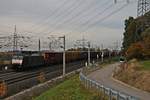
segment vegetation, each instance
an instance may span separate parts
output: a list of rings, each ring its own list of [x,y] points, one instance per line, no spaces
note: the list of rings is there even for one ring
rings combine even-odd
[[[89,91],[86,89],[80,84],[79,75],[75,75],[77,76],[72,77],[68,80],[65,81],[57,86],[52,88],[38,97],[33,100],[100,100],[100,96],[93,90],[94,91]],[[104,98],[103,100],[105,100]]]
[[[145,60],[147,61],[141,61],[140,64],[142,65],[142,69],[146,70],[150,70],[150,60]]]
[[[124,63],[120,65],[120,70],[116,72],[115,71],[114,77],[128,84],[143,90],[150,92],[150,71],[150,34],[150,11],[143,16],[139,17],[135,19],[133,17],[129,17],[129,19],[126,19],[125,22],[125,29],[123,41],[123,51],[128,61],[127,63]],[[138,61],[133,58],[135,58],[141,61]],[[135,60],[130,60],[133,59]]]
[[[145,15],[145,16],[140,17],[136,19],[132,18],[134,17],[129,17],[129,19],[126,19],[125,22],[125,29],[123,43],[123,49],[128,60],[129,59],[135,58],[140,59],[149,59],[150,57],[150,21],[149,23],[150,17],[150,12],[146,14]]]
[[[150,75],[150,70],[147,69],[150,69],[150,60],[142,61],[139,63],[140,62],[135,59],[132,59],[134,60],[130,60],[128,63],[124,63],[120,65],[120,70],[118,70],[118,71],[114,73],[114,77],[119,80],[135,87],[146,91],[150,92],[150,77],[149,79]]]

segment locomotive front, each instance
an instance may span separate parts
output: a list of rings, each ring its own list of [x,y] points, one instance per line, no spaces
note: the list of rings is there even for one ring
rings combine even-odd
[[[23,61],[23,56],[13,56],[12,59],[12,66],[14,69],[21,68]]]

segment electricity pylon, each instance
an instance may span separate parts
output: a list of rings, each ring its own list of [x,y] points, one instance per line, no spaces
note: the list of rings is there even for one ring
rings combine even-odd
[[[148,0],[138,0],[137,14],[138,18],[140,16],[142,16],[146,13],[150,11],[150,1]]]

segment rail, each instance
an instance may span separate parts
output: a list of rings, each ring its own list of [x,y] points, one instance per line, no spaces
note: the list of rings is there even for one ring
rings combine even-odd
[[[102,92],[103,94],[108,96],[109,100],[115,100],[113,99],[118,100],[140,100],[138,98],[128,95],[124,93],[120,92],[108,87],[104,86],[104,85],[97,82],[93,80],[86,77],[82,72],[81,70],[79,77],[81,82],[85,87],[91,89],[95,89],[99,91],[97,92]]]

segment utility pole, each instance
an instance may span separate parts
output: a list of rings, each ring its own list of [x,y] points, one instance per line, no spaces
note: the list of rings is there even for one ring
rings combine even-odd
[[[103,63],[103,58],[104,54],[103,49],[103,44],[101,44],[101,60]]]
[[[63,55],[63,76],[65,76],[65,69],[66,65],[65,58],[65,50],[66,42],[65,44],[66,39],[65,41],[65,36],[61,36],[63,37],[58,37],[63,39],[63,50],[64,48]]]
[[[104,52],[102,50],[101,58],[101,62],[103,62]]]
[[[14,30],[13,43],[13,50],[14,52],[17,51],[17,35],[16,28],[16,24]]]
[[[88,65],[90,65],[90,42],[88,42]]]
[[[82,43],[83,51],[85,48],[85,41],[86,41],[84,37],[83,35],[82,41],[81,39]]]
[[[110,48],[109,53],[109,61],[111,61],[111,56],[112,52]]]
[[[41,43],[39,38],[39,54],[40,56],[41,47]]]
[[[103,44],[101,44],[101,50],[103,50]]]
[[[52,41],[51,43],[50,41],[49,46],[50,51],[52,51]]]

